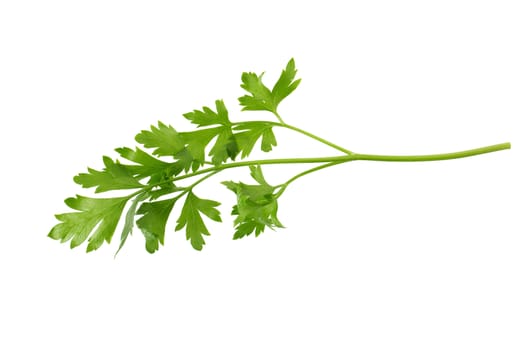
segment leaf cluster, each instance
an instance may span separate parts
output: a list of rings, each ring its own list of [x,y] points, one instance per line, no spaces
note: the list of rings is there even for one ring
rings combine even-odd
[[[104,242],[110,243],[119,223],[123,219],[119,251],[132,233],[135,225],[144,235],[146,251],[153,253],[164,243],[168,219],[180,202],[180,213],[177,220],[175,231],[183,230],[194,249],[201,250],[205,243],[204,236],[210,235],[205,220],[221,222],[218,201],[201,198],[195,194],[195,187],[202,181],[218,172],[227,168],[227,164],[249,157],[257,143],[263,152],[270,152],[277,144],[273,128],[282,124],[268,121],[250,121],[232,122],[224,102],[220,99],[215,101],[214,108],[205,106],[182,115],[197,127],[190,131],[179,131],[171,125],[160,122],[137,134],[135,139],[140,146],[116,148],[119,159],[104,156],[102,170],[90,168],[74,177],[75,182],[85,188],[93,188],[95,193],[118,191],[121,195],[108,198],[78,196],[66,199],[65,204],[75,211],[56,215],[59,222],[51,230],[48,236],[64,243],[69,241],[71,249],[87,241],[87,251],[97,250]],[[236,203],[233,209],[235,231],[234,238],[238,239],[254,233],[257,237],[266,228],[283,227],[277,218],[277,198],[275,194],[276,187],[269,185],[264,178],[260,166],[251,166],[251,175],[258,184],[252,185],[228,181],[223,184],[236,194]],[[295,63],[292,58],[271,90],[262,83],[263,74],[247,72],[242,74],[242,87],[249,93],[239,98],[243,110],[268,110],[277,116],[277,106],[300,84],[300,79],[295,80]],[[200,178],[193,183],[182,184],[195,176]]]
[[[277,187],[269,185],[265,180],[260,166],[250,166],[251,174],[252,178],[258,183],[254,185],[250,185],[239,182],[238,183],[230,181],[222,182],[225,186],[236,194],[237,198],[237,204],[233,207],[232,214],[236,216],[234,221],[235,227],[234,239],[242,238],[255,232],[256,237],[268,227],[272,229],[276,227],[282,228],[283,226],[277,217],[277,211],[278,207],[276,191]]]

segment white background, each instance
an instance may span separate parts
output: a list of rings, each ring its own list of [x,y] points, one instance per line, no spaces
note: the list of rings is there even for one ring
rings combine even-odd
[[[525,349],[525,231],[524,150],[525,13],[522,1],[187,1],[14,1],[0,2],[0,137],[2,198],[0,256],[0,349],[305,349]],[[303,83],[282,105],[281,112],[285,121],[316,133],[359,153],[418,154],[453,151],[512,141],[513,150],[448,162],[405,164],[355,162],[331,168],[297,181],[280,200],[280,218],[288,228],[233,242],[230,210],[234,197],[218,181],[247,179],[246,170],[226,172],[195,189],[200,196],[221,201],[224,224],[210,224],[212,234],[202,252],[193,251],[181,232],[173,232],[177,211],[170,219],[165,247],[153,256],[144,251],[142,234],[136,231],[117,259],[113,259],[119,238],[94,253],[84,254],[85,246],[72,250],[45,236],[56,222],[53,214],[69,210],[62,200],[77,193],[92,194],[74,184],[71,177],[89,167],[100,168],[102,154],[114,156],[113,148],[134,145],[134,135],[159,119],[184,131],[189,125],[180,115],[223,97],[234,120],[272,118],[264,113],[240,113],[236,98],[242,94],[239,84],[241,71],[267,71],[265,80],[271,84],[290,57],[295,57]],[[336,151],[284,130],[276,131],[279,147],[271,157],[337,155]],[[269,182],[277,183],[300,171],[303,167],[265,167]]]

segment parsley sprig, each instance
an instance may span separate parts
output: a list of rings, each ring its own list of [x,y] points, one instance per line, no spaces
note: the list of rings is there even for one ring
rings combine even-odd
[[[110,243],[123,216],[118,254],[131,234],[135,225],[143,233],[146,251],[153,253],[164,243],[168,219],[176,207],[180,208],[175,231],[183,230],[194,249],[201,250],[205,244],[204,236],[211,235],[205,223],[209,220],[222,222],[218,200],[199,197],[194,190],[200,183],[225,170],[237,167],[248,167],[254,183],[249,184],[231,181],[221,182],[237,197],[231,213],[234,217],[234,240],[251,235],[259,236],[267,228],[274,229],[284,227],[278,217],[278,199],[293,182],[306,175],[325,168],[356,160],[409,162],[445,160],[473,156],[510,148],[510,142],[453,153],[407,156],[362,154],[353,152],[316,135],[285,122],[278,112],[279,104],[298,87],[302,80],[296,78],[295,61],[291,59],[271,89],[263,83],[263,74],[243,73],[241,87],[248,93],[238,99],[244,111],[268,111],[276,117],[277,122],[256,120],[236,122],[230,120],[229,113],[223,101],[217,100],[214,107],[203,107],[182,115],[197,127],[192,131],[177,131],[173,126],[160,123],[140,132],[135,139],[142,147],[116,149],[120,159],[103,156],[104,169],[100,170],[88,168],[87,172],[74,176],[74,181],[85,188],[94,188],[95,193],[123,190],[135,190],[128,195],[106,198],[78,196],[64,200],[66,205],[76,211],[55,215],[59,222],[50,230],[49,237],[63,242],[70,242],[71,249],[87,242],[87,252],[96,250],[105,242]],[[278,145],[273,128],[284,128],[304,135],[336,150],[339,154],[331,157],[289,158],[246,160],[258,144],[263,152],[270,152]],[[273,185],[268,182],[263,174],[262,166],[294,163],[307,164],[312,162],[315,166],[292,177],[284,183]],[[180,185],[188,180],[197,179],[188,185]]]

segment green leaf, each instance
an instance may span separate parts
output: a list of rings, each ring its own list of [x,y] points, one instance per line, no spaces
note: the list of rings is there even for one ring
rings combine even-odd
[[[201,162],[196,161],[190,151],[186,148],[185,148],[178,153],[173,157],[179,160],[175,163],[183,170],[187,173],[191,170],[194,171],[198,169],[202,164]]]
[[[101,172],[90,168],[88,168],[88,173],[82,173],[74,177],[75,182],[85,188],[96,187],[96,193],[114,190],[140,188],[144,186],[135,178],[131,174],[126,166],[112,160],[112,159],[104,155],[103,160],[105,167]]]
[[[210,153],[214,162],[217,163],[225,161],[225,156],[234,155],[234,147],[229,143],[232,141],[224,141],[224,138],[231,138],[231,127],[227,117],[227,112],[222,101],[217,101],[218,114],[207,107],[204,107],[204,111],[196,111],[185,114],[187,118],[200,125],[209,125],[218,124],[218,127],[204,129],[187,132],[177,132],[171,126],[167,126],[159,122],[159,128],[152,126],[151,131],[142,131],[136,138],[138,142],[149,148],[155,148],[152,154],[172,156],[179,161],[172,164],[163,162],[163,166],[168,167],[167,170],[170,175],[176,175],[182,171],[195,171],[205,163],[206,153],[206,148],[215,137],[218,137],[218,141]],[[130,154],[129,150],[124,150],[123,153],[135,159],[138,155]],[[148,169],[161,165],[159,164],[150,164],[152,160],[147,160],[149,165]],[[140,154],[141,159],[136,159],[141,162],[146,160],[144,154]],[[134,171],[141,171],[139,168]]]
[[[204,129],[189,132],[185,132],[180,135],[185,139],[186,149],[175,156],[179,159],[179,160],[182,167],[186,169],[191,168],[194,172],[205,163],[205,151],[206,147],[211,141],[215,137],[221,132],[220,127]]]
[[[205,148],[215,136],[216,140],[208,155],[212,157],[212,164],[219,165],[230,159],[234,160],[239,152],[236,141],[233,135],[232,130],[231,123],[228,117],[228,112],[222,100],[218,100],[215,102],[217,113],[208,107],[203,107],[202,111],[196,110],[192,112],[184,114],[184,117],[200,127],[205,126],[218,125],[219,127],[208,129],[210,133],[203,133],[204,137],[203,139],[200,134],[189,133],[185,136],[189,149],[197,163],[194,167],[198,167],[202,164]],[[191,140],[198,140],[202,138],[202,142],[197,142]]]
[[[245,95],[239,98],[240,103],[244,108],[241,110],[253,110],[251,111],[264,110],[274,112],[276,111],[276,107],[273,102],[273,97],[271,92],[262,82],[263,73],[259,75],[251,72],[244,72],[241,77],[242,82],[241,87],[252,95]]]
[[[153,127],[151,131],[144,131],[137,136],[137,140],[150,148],[155,148],[153,154],[164,155],[171,155],[178,160],[175,167],[169,163],[157,163],[155,158],[140,150],[133,151],[124,148],[116,150],[125,158],[144,165],[145,169],[131,168],[134,172],[142,174],[150,174],[160,167],[171,167],[171,174],[175,175],[182,171],[196,171],[205,163],[207,155],[211,157],[211,162],[215,165],[219,165],[230,159],[234,160],[242,149],[244,158],[250,153],[258,139],[262,139],[261,148],[265,151],[269,151],[277,144],[270,123],[263,122],[243,123],[236,126],[236,130],[241,130],[238,134],[234,135],[225,104],[222,100],[215,101],[216,112],[207,107],[184,114],[184,117],[200,127],[207,126],[216,126],[189,132],[176,132],[172,127],[159,123],[159,128]],[[215,138],[215,141],[206,155],[206,150]]]
[[[235,137],[232,132],[231,128],[223,128],[218,135],[216,141],[214,145],[210,150],[208,155],[212,157],[212,163],[215,165],[219,165],[227,161],[228,159],[235,160],[235,159],[239,152],[239,148],[238,143]]]
[[[203,107],[202,111],[198,110],[184,114],[183,116],[194,124],[198,125],[198,127],[214,125],[222,125],[227,126],[231,125],[228,116],[228,112],[223,101],[221,100],[216,100],[215,103],[217,112],[213,111],[208,107]]]
[[[238,152],[237,151],[236,143],[231,130],[231,124],[228,119],[228,113],[222,101],[216,100],[217,112],[213,112],[209,107],[204,107],[202,111],[195,110],[184,115],[187,119],[200,126],[218,125],[217,127],[209,128],[187,132],[177,132],[170,126],[166,126],[160,122],[158,128],[152,126],[152,131],[142,131],[136,138],[138,142],[149,148],[155,148],[152,154],[163,155],[169,155],[179,160],[170,168],[173,175],[177,174],[181,171],[195,171],[205,163],[206,159],[206,148],[215,137],[217,139],[209,154],[212,158],[213,164],[219,164],[225,161],[229,158],[234,159]]]
[[[297,88],[300,83],[301,79],[294,80],[297,72],[295,65],[293,57],[288,63],[286,67],[282,72],[278,80],[272,90],[273,102],[277,109],[277,107],[281,101],[289,95]]]
[[[272,129],[273,124],[268,122],[255,121],[253,122],[246,122],[240,123],[234,127],[234,130],[241,132],[233,134],[237,143],[238,148],[241,153],[241,158],[248,157],[257,141],[261,138],[261,150],[269,153],[277,143],[275,136]]]
[[[271,91],[262,81],[264,73],[259,75],[249,72],[243,73],[241,78],[243,83],[241,87],[245,90],[251,94],[249,95],[245,95],[239,98],[240,104],[244,107],[243,110],[265,110],[277,114],[277,108],[281,101],[295,90],[301,81],[300,79],[294,80],[297,72],[293,58],[288,63],[286,67],[282,72],[278,80]]]
[[[174,163],[165,162],[157,158],[150,155],[139,148],[135,148],[135,150],[125,147],[117,148],[116,151],[121,157],[139,165],[127,165],[126,167],[128,171],[142,178],[150,176],[164,172],[174,166]]]
[[[65,213],[56,215],[56,218],[61,222],[53,227],[48,236],[54,239],[59,240],[63,243],[71,240],[70,246],[73,248],[78,246],[88,239],[87,251],[97,250],[105,240],[109,244],[126,203],[130,197],[104,198],[90,198],[77,195],[76,197],[66,199],[65,203],[71,208],[77,210],[76,212]]]
[[[124,226],[121,235],[121,241],[118,249],[114,256],[116,256],[124,245],[128,237],[132,232],[134,224],[134,218],[136,214],[138,204],[148,196],[147,192],[143,192],[135,197],[133,201],[126,214],[125,219]]]
[[[177,188],[170,180],[175,176],[182,172],[183,168],[179,162],[170,163],[162,161],[157,158],[152,156],[138,148],[134,150],[127,148],[117,148],[116,151],[124,158],[139,165],[126,165],[126,167],[129,171],[134,173],[139,178],[150,177],[148,184],[155,187],[149,193],[152,199],[155,199],[162,195],[171,193],[177,190]],[[159,183],[161,185],[154,186]]]
[[[237,216],[234,221],[235,229],[234,239],[240,239],[253,233],[257,236],[264,231],[266,227],[273,229],[277,227],[281,228],[284,227],[277,217],[278,206],[275,191],[276,187],[269,185],[265,180],[260,166],[251,166],[250,169],[252,177],[257,181],[258,185],[248,185],[240,182],[238,183],[230,181],[222,182],[226,187],[234,192],[237,196],[237,204],[233,207],[232,214]]]
[[[220,213],[215,207],[219,206],[221,203],[214,201],[200,198],[190,191],[187,196],[180,216],[177,222],[176,231],[186,228],[186,238],[190,241],[193,248],[200,251],[205,243],[203,235],[210,235],[210,234],[202,218],[201,213],[214,221],[221,222]]]
[[[172,126],[168,126],[159,121],[157,126],[159,127],[151,126],[151,131],[147,130],[144,130],[140,133],[135,138],[138,143],[142,144],[147,148],[153,148],[153,154],[161,156],[173,156],[182,150],[185,146],[183,138],[180,135]]]
[[[259,184],[264,186],[264,187],[268,189],[273,187],[267,183],[262,172],[262,167],[260,166],[250,166],[249,168],[251,177]]]
[[[165,227],[169,216],[178,197],[173,198],[160,201],[150,202],[143,203],[137,212],[137,214],[142,214],[142,217],[136,221],[137,226],[142,232],[146,240],[146,249],[149,253],[153,253],[159,249],[159,243],[163,245],[164,243],[165,231]]]
[[[173,193],[175,192],[184,190],[184,188],[178,187],[172,182],[165,181],[167,182],[165,182],[155,186],[150,190],[148,191],[149,197],[153,200],[157,199],[162,196]]]

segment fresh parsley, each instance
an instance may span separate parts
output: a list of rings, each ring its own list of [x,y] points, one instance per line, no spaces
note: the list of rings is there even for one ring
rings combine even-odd
[[[255,183],[247,184],[241,182],[227,181],[221,183],[237,197],[231,213],[234,217],[234,239],[239,239],[253,234],[258,237],[266,228],[273,229],[284,227],[277,216],[279,198],[290,184],[301,177],[328,167],[356,160],[387,161],[429,161],[455,159],[509,149],[510,142],[454,153],[408,156],[376,155],[355,153],[309,132],[284,122],[278,111],[279,104],[299,86],[301,79],[296,79],[295,61],[291,59],[271,89],[263,81],[263,75],[250,72],[243,73],[241,87],[248,93],[238,99],[243,111],[268,111],[276,117],[277,122],[256,120],[232,122],[223,100],[216,100],[214,107],[203,107],[182,115],[197,127],[192,131],[178,131],[172,126],[161,122],[147,130],[141,131],[135,138],[140,147],[131,148],[125,147],[115,149],[121,160],[103,156],[103,170],[90,169],[74,177],[75,182],[85,188],[94,188],[95,193],[123,190],[128,190],[127,195],[107,198],[78,196],[66,199],[65,204],[75,211],[56,215],[59,222],[51,230],[48,236],[64,243],[69,241],[71,249],[87,242],[87,251],[97,250],[105,242],[110,243],[120,222],[124,216],[118,254],[133,231],[135,225],[143,233],[146,251],[153,254],[165,241],[168,219],[176,207],[180,209],[175,231],[183,230],[194,249],[201,250],[205,244],[204,237],[211,235],[206,225],[208,220],[222,222],[218,201],[199,197],[194,190],[202,182],[222,171],[236,167],[248,167]],[[284,128],[304,135],[337,150],[340,154],[331,157],[297,158],[246,160],[257,145],[263,152],[270,152],[278,145],[273,128]],[[314,163],[317,165],[292,177],[284,183],[272,185],[264,178],[262,166],[267,164]]]

